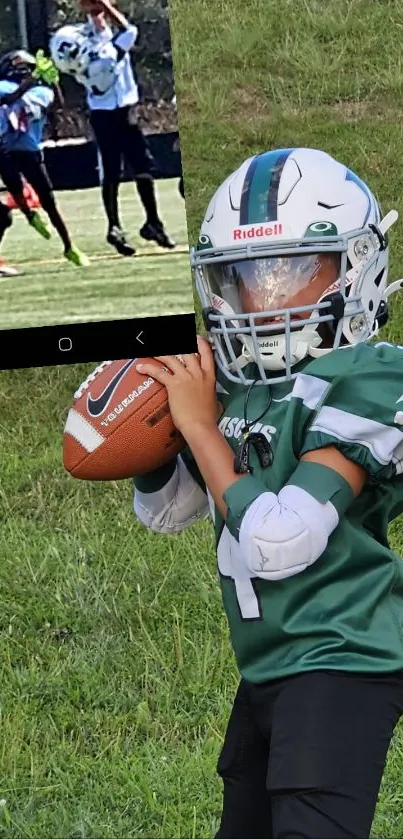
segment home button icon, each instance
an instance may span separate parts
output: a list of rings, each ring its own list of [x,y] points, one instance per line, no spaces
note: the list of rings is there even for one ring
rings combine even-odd
[[[71,338],[67,337],[66,337],[59,339],[59,350],[62,352],[67,352],[71,350],[73,346]]]

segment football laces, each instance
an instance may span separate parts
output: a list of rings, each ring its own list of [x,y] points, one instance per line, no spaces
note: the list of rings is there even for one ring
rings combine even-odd
[[[108,360],[103,362],[94,369],[88,376],[75,393],[73,397],[78,400],[94,381],[100,373],[101,373],[109,366],[114,362],[112,360]]]

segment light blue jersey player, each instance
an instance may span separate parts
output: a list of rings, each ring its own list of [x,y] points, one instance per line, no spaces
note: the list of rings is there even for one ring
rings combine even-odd
[[[87,256],[74,245],[69,232],[56,203],[52,184],[44,162],[43,145],[44,131],[48,112],[54,101],[54,92],[51,86],[41,82],[27,89],[8,111],[8,129],[3,137],[3,148],[7,171],[20,173],[35,191],[43,208],[62,241],[65,259],[79,267],[86,267],[90,264]],[[0,63],[0,96],[6,97],[16,92],[23,80],[27,78],[36,64],[36,59],[23,51],[17,51],[4,56]],[[11,183],[10,177],[5,185],[14,196],[17,183]],[[4,174],[0,172],[4,181]]]
[[[10,105],[0,104],[0,178],[14,201],[26,218],[31,227],[42,236],[48,239],[51,235],[49,229],[39,212],[31,208],[24,194],[24,182],[21,174],[16,167],[13,159],[7,151],[9,137],[26,137],[27,131],[27,120],[24,106],[20,99]],[[7,230],[12,226],[12,212],[6,203],[0,202],[0,244]],[[9,265],[0,257],[0,277],[15,277],[20,271]],[[16,84],[0,81],[0,101],[18,88]]]
[[[44,85],[39,84],[27,91],[23,95],[13,106],[3,106],[1,110],[5,112],[2,121],[0,120],[0,130],[6,151],[18,151],[37,152],[42,149],[44,132],[48,110],[53,104],[55,95],[52,89]],[[0,78],[0,97],[6,96],[15,92],[19,88],[16,83]]]

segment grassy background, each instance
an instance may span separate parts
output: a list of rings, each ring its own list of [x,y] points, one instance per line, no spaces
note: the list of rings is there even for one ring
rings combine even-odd
[[[79,367],[0,373],[0,678],[1,682],[0,779],[0,836],[7,838],[134,837],[213,837],[220,811],[220,784],[213,773],[237,679],[218,591],[211,528],[206,522],[177,537],[165,538],[144,532],[133,519],[130,483],[103,485],[75,484],[61,468],[61,431],[72,393],[89,368]],[[402,209],[403,148],[401,119],[403,86],[401,55],[403,1],[369,3],[358,0],[331,2],[254,0],[170,0],[189,229],[193,241],[210,194],[245,157],[272,146],[315,145],[334,153],[370,182],[381,198],[384,209]],[[373,836],[398,839],[403,835],[402,729],[396,730],[373,827]],[[399,276],[403,244],[402,224],[392,234],[391,280]],[[388,337],[401,339],[402,305],[395,301]],[[392,532],[393,545],[402,552],[403,526],[397,521]]]
[[[130,238],[137,250],[136,257],[123,259],[105,242],[106,224],[99,189],[60,193],[58,200],[73,240],[91,259],[91,268],[79,269],[69,264],[63,256],[62,244],[56,232],[52,228],[52,238],[48,242],[31,229],[20,212],[13,213],[14,223],[1,248],[1,255],[24,272],[19,277],[0,277],[0,329],[8,329],[87,321],[117,319],[187,313],[193,311],[194,306],[191,289],[186,222],[184,203],[178,192],[176,179],[157,182],[160,212],[168,230],[177,244],[175,251],[165,251],[153,243],[146,242],[138,235],[145,219],[143,210],[133,184],[122,184],[120,198],[122,219]],[[46,214],[41,210],[42,218],[47,219]]]

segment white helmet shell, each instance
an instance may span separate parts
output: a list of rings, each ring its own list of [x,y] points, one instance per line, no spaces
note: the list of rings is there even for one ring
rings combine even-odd
[[[268,383],[267,371],[276,371],[276,381],[293,378],[292,367],[308,356],[316,356],[340,346],[353,344],[366,340],[377,331],[376,317],[387,285],[388,261],[388,244],[384,234],[398,216],[392,212],[382,224],[379,204],[366,184],[344,165],[321,150],[298,148],[274,150],[249,158],[218,187],[205,213],[197,246],[192,252],[192,264],[195,271],[196,286],[207,318],[219,365],[231,380],[246,382],[242,369],[251,361],[258,365],[261,383]],[[245,263],[247,272],[264,259],[307,255],[315,253],[337,253],[340,257],[340,277],[323,293],[312,313],[312,306],[274,310],[274,314],[282,325],[260,326],[265,315],[273,315],[272,311],[246,312],[240,306],[233,277],[242,272]],[[332,324],[333,346],[323,346],[323,323]],[[300,317],[298,328],[290,323],[292,315]],[[278,371],[286,371],[282,378],[278,376]]]
[[[50,51],[52,59],[59,71],[68,74],[76,74],[82,72],[82,63],[79,57],[80,50],[86,41],[83,25],[65,25],[55,32],[50,42]]]

